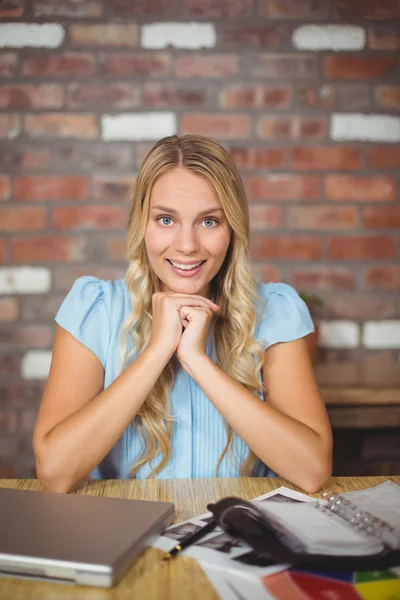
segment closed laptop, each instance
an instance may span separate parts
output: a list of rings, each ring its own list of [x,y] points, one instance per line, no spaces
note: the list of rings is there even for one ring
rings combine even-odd
[[[64,494],[0,488],[0,576],[16,576],[56,580],[61,582],[106,587],[114,586],[132,565],[136,557],[150,542],[152,537],[160,534],[173,521],[174,507],[173,503]]]

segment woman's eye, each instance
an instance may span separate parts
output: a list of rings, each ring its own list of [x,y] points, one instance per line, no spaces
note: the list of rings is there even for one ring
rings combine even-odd
[[[218,224],[218,220],[214,218],[207,218],[202,222],[213,222],[217,225]],[[210,227],[206,226],[208,227],[206,228],[212,228]]]
[[[165,226],[169,226],[171,224],[169,223],[165,223],[165,220],[169,221],[173,221],[171,217],[165,216],[161,216],[156,219],[156,220],[160,222],[161,224]],[[215,224],[216,225],[220,222],[215,218],[206,218],[201,222],[205,223],[206,222],[210,223],[210,222]],[[212,228],[212,226],[207,225],[206,228]]]

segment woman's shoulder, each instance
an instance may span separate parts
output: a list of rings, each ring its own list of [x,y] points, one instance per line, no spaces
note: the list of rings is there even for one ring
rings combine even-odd
[[[258,319],[256,331],[256,338],[263,341],[263,346],[266,347],[278,342],[292,341],[300,338],[314,331],[314,326],[307,306],[293,286],[283,282],[273,282],[263,283],[259,282],[257,288],[262,301],[258,314]]]
[[[114,280],[104,280],[88,275],[76,279],[63,301],[55,317],[55,321],[62,327],[68,331],[97,355],[104,366],[110,341],[113,337],[114,332],[118,331],[123,321],[130,309],[130,302],[127,287],[124,279]]]

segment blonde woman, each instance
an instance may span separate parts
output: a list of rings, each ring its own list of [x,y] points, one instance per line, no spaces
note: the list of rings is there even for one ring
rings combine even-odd
[[[232,158],[219,144],[202,136],[167,137],[159,141],[146,157],[135,182],[128,224],[128,268],[124,279],[106,282],[90,276],[77,279],[58,312],[51,368],[36,423],[33,439],[38,477],[49,491],[67,492],[84,478],[179,478],[278,474],[308,492],[316,492],[331,474],[332,439],[330,425],[316,384],[304,337],[314,329],[308,310],[294,289],[285,283],[260,283],[254,275],[249,256],[249,215],[243,184]]]

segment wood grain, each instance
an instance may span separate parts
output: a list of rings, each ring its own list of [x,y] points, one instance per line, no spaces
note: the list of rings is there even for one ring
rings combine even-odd
[[[218,600],[217,595],[208,581],[204,573],[195,561],[183,556],[167,562],[161,560],[163,553],[151,547],[140,556],[133,567],[115,588],[106,589],[27,580],[5,577],[0,577],[0,600],[69,600],[75,598],[81,600]],[[216,501],[225,496],[234,495],[250,499],[272,490],[282,485],[300,491],[297,487],[280,478],[214,478],[209,479],[146,480],[140,481],[115,480],[99,481],[87,481],[77,486],[73,493],[97,496],[168,501],[173,502],[176,507],[176,522],[207,511],[207,503]],[[400,484],[400,477],[359,477],[331,478],[315,497],[319,496],[325,491],[332,491],[336,493],[369,487],[390,479]],[[45,491],[39,480],[0,479],[0,487]]]

